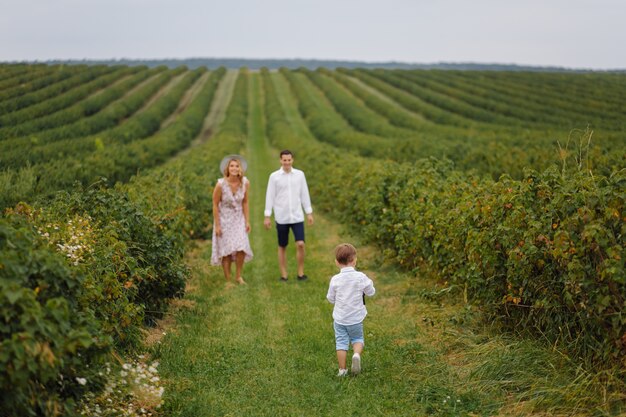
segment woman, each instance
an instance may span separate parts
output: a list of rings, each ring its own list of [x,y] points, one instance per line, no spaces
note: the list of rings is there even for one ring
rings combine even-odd
[[[244,263],[252,259],[253,255],[250,245],[248,235],[250,231],[249,214],[249,181],[244,175],[247,165],[245,159],[238,155],[227,155],[220,164],[220,169],[223,174],[223,178],[219,179],[213,191],[213,214],[214,218],[211,261],[212,265],[222,265],[227,284],[231,283],[231,265],[235,260],[236,268],[236,281],[240,284],[245,284],[242,273]]]

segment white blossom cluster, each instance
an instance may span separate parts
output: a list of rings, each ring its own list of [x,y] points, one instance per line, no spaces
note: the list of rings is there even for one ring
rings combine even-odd
[[[92,393],[88,393],[81,402],[80,415],[87,416],[110,417],[114,416],[135,417],[149,417],[158,416],[156,412],[162,405],[162,396],[164,392],[157,370],[159,363],[155,362],[148,364],[143,363],[144,356],[140,355],[138,361],[123,364],[121,369],[113,371],[108,363],[101,375],[107,378],[105,389],[97,396]],[[85,378],[77,378],[78,383],[83,383],[79,380]]]
[[[38,228],[38,233],[52,243],[55,244],[56,249],[66,255],[72,265],[76,266],[85,260],[85,255],[92,253],[93,251],[91,243],[93,239],[92,237],[93,231],[90,225],[92,218],[88,215],[84,217],[77,216],[73,219],[68,220],[67,224],[62,227],[58,224],[50,223],[41,228]]]

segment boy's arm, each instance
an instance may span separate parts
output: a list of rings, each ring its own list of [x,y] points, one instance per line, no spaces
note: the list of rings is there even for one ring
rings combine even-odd
[[[332,304],[336,303],[335,302],[336,290],[334,286],[332,285],[332,281],[331,281],[326,297],[328,301]]]
[[[366,284],[363,291],[365,295],[372,297],[375,293],[375,289],[372,280],[366,277]]]

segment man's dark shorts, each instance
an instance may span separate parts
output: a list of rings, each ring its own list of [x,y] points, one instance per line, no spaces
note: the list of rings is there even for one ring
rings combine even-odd
[[[288,245],[289,237],[289,229],[292,228],[296,242],[305,240],[304,222],[298,222],[300,223],[288,224],[280,224],[276,223],[277,234],[278,238],[278,245],[281,247],[285,247]]]

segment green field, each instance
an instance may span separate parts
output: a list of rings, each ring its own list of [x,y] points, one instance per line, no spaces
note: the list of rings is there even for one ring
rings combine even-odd
[[[162,416],[243,415],[619,415],[626,412],[626,275],[624,271],[626,219],[626,75],[605,73],[342,69],[260,71],[161,67],[10,65],[0,65],[0,235],[1,387],[4,395],[0,407],[8,415],[94,415],[98,403],[103,415],[120,415],[119,409],[148,410]],[[306,172],[318,224],[307,229],[307,282],[280,285],[277,274],[275,236],[262,228],[262,207],[267,175],[278,167],[279,149],[294,150],[296,166]],[[248,287],[225,288],[219,268],[209,266],[212,188],[219,175],[217,164],[226,153],[243,153],[250,163],[253,260],[244,271]],[[346,240],[359,247],[359,267],[374,279],[379,293],[368,303],[367,342],[362,376],[337,380],[330,312],[324,293],[334,270],[331,248]],[[119,382],[124,360],[159,361],[160,379],[151,382],[158,395],[128,384],[111,400],[109,383]]]

